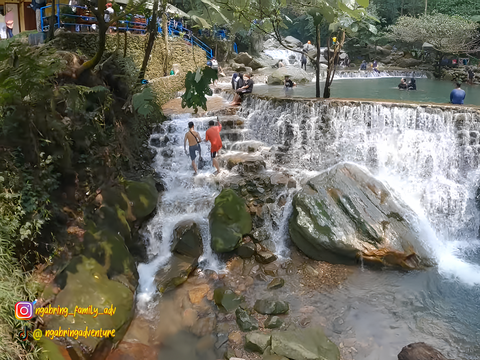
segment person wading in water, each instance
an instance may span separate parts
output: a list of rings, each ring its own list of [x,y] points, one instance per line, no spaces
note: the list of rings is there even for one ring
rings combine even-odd
[[[213,174],[215,175],[219,174],[220,170],[218,162],[216,158],[218,152],[223,146],[221,138],[219,134],[222,128],[222,126],[217,117],[217,126],[214,126],[214,120],[209,121],[209,128],[206,132],[205,142],[210,141],[211,145],[211,153],[212,163],[215,167],[217,171]]]
[[[188,125],[190,130],[185,134],[184,143],[184,150],[187,156],[189,155],[192,161],[192,165],[196,174],[193,175],[197,175],[198,173],[197,167],[195,163],[196,151],[200,152],[199,153],[199,158],[202,162],[201,151],[200,142],[202,141],[200,135],[194,129],[194,123],[190,121]],[[187,139],[189,144],[189,150],[187,153],[186,147]]]

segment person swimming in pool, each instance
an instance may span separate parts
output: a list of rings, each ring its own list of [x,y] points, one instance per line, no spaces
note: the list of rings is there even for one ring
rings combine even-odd
[[[408,84],[408,90],[417,90],[416,86],[416,82],[415,78],[412,77],[409,83]]]
[[[408,87],[406,82],[404,78],[402,78],[400,84],[398,86],[399,89],[402,90],[407,90]]]

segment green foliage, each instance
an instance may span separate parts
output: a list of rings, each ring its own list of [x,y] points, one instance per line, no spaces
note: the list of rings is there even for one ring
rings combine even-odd
[[[469,52],[478,47],[479,43],[480,35],[477,29],[479,24],[457,16],[451,16],[443,14],[434,14],[432,15],[425,15],[418,17],[413,17],[405,16],[398,19],[397,23],[390,28],[390,34],[391,38],[409,43],[420,42],[420,43],[427,42],[433,45],[434,49],[445,54],[456,54]]]
[[[14,317],[14,311],[15,303],[19,301],[33,301],[34,295],[27,286],[28,278],[21,270],[21,268],[14,255],[14,248],[15,240],[24,225],[23,220],[24,213],[21,194],[15,193],[10,189],[16,185],[16,179],[10,178],[6,178],[0,175],[0,350],[3,359],[17,359],[19,358],[31,360],[37,359],[38,351],[32,351],[32,343],[21,341],[16,335],[24,326],[31,327],[30,323],[18,320]]]
[[[151,89],[151,88],[147,86],[139,93],[133,95],[132,101],[134,109],[137,113],[145,117],[152,115],[154,111],[158,110],[158,106],[156,105],[156,101],[155,95]]]
[[[188,107],[193,108],[195,113],[197,113],[199,108],[201,108],[206,111],[207,109],[207,102],[206,95],[213,95],[210,86],[212,80],[217,80],[217,72],[209,67],[202,69],[198,68],[196,72],[189,71],[186,76],[185,83],[186,90],[182,97],[182,108]]]

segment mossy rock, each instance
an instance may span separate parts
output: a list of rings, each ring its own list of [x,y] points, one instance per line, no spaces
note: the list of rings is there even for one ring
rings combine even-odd
[[[244,200],[237,196],[232,189],[224,189],[215,200],[215,205],[209,215],[211,236],[211,246],[214,251],[220,253],[233,251],[240,245],[243,235],[249,233],[252,228],[252,222],[251,217],[246,208]]]
[[[153,182],[154,181],[142,182],[130,181],[126,181],[125,186],[126,194],[131,204],[131,210],[134,217],[138,220],[146,217],[152,213],[155,209],[157,204],[158,198],[158,193]]]
[[[84,255],[90,258],[96,259],[105,269],[109,278],[114,278],[120,276],[125,277],[133,288],[136,288],[138,281],[138,274],[135,262],[126,245],[122,236],[109,230],[92,228],[84,234],[84,247],[85,245]]]
[[[119,282],[109,279],[106,269],[94,259],[83,256],[78,256],[72,260],[62,273],[67,277],[62,289],[56,297],[51,306],[55,308],[58,306],[62,307],[68,307],[69,313],[73,313],[76,307],[87,308],[91,305],[93,309],[98,308],[98,313],[103,313],[105,308],[114,308],[116,312],[112,315],[99,315],[95,318],[91,315],[81,315],[77,313],[75,317],[53,316],[46,317],[46,329],[56,330],[60,328],[65,329],[77,330],[94,329],[115,330],[115,337],[110,339],[93,337],[84,338],[80,336],[77,340],[69,339],[73,342],[80,345],[84,352],[91,355],[103,342],[107,341],[112,344],[119,342],[124,335],[133,317],[134,309],[134,290]]]

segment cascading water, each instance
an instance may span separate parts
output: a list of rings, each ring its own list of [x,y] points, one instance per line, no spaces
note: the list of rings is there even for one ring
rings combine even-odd
[[[276,145],[276,152],[264,155],[276,158],[284,167],[320,171],[343,161],[350,161],[367,167],[377,176],[388,183],[420,216],[425,218],[425,231],[430,234],[427,240],[436,253],[439,271],[444,275],[457,277],[469,284],[480,284],[480,267],[464,260],[468,253],[478,248],[477,234],[480,222],[478,211],[475,205],[475,194],[480,173],[478,159],[479,152],[480,116],[473,111],[366,103],[336,104],[323,104],[319,102],[291,101],[279,102],[250,98],[239,114],[247,119],[255,138],[271,145]]]
[[[427,78],[427,74],[423,72],[413,71],[389,70],[381,71],[377,73],[373,71],[345,70],[339,70],[337,69],[335,73],[334,79],[362,79],[383,78],[394,77],[399,78],[404,77],[409,79],[413,77],[418,79],[419,78]]]
[[[185,134],[188,129],[188,122],[192,120],[190,115],[175,116],[172,121],[166,122],[161,128],[159,132],[152,135],[150,143],[161,147],[152,146],[156,152],[154,167],[162,178],[167,191],[164,192],[155,217],[148,223],[144,234],[148,241],[149,262],[145,264],[140,264],[138,268],[140,276],[140,285],[139,308],[144,309],[149,303],[156,291],[154,280],[155,274],[160,267],[166,264],[171,254],[170,249],[174,228],[177,223],[187,219],[195,221],[199,227],[204,241],[204,253],[199,262],[206,261],[210,268],[217,270],[219,266],[216,258],[212,253],[209,242],[209,235],[208,214],[211,209],[218,190],[214,182],[210,178],[213,172],[210,166],[200,170],[198,176],[194,177],[190,158],[186,156],[183,147]],[[195,118],[196,131],[203,133],[207,128],[208,121],[217,118]],[[206,160],[210,158],[206,144],[201,144],[202,155]]]

